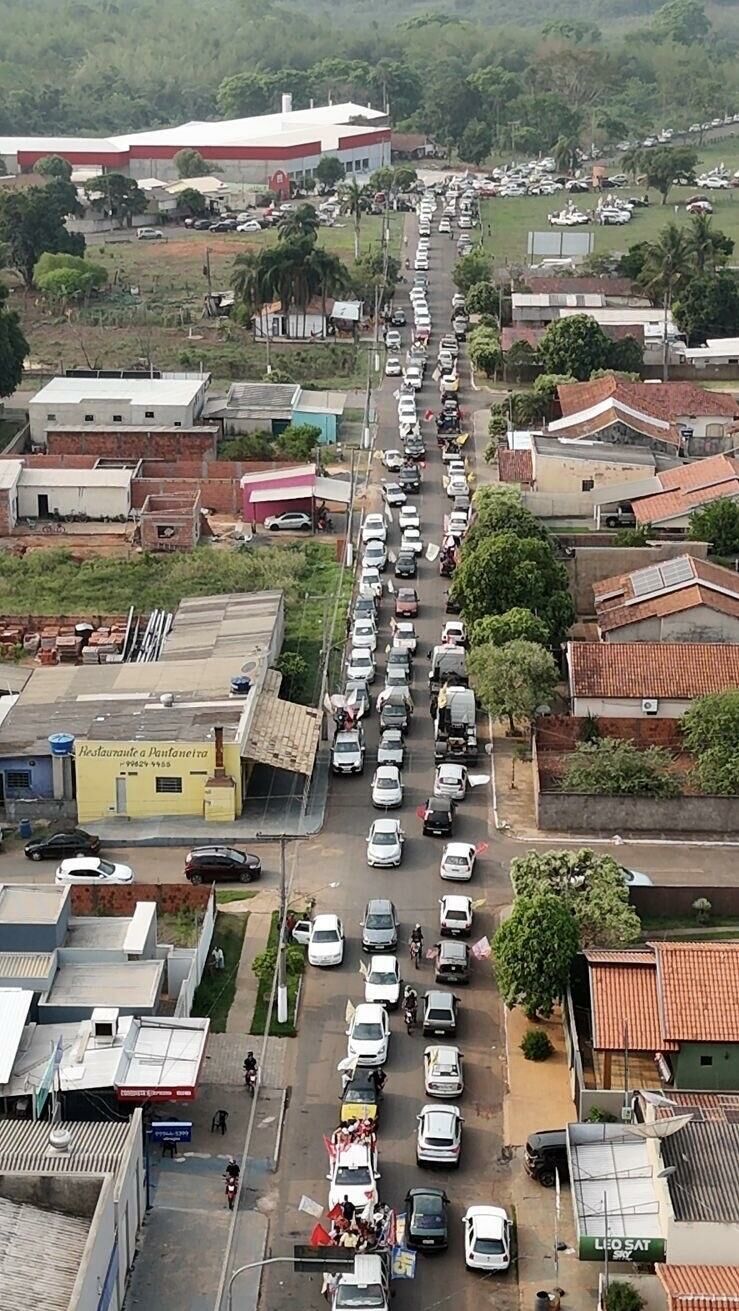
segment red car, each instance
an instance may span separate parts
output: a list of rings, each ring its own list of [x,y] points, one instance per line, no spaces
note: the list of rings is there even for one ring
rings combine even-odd
[[[395,601],[395,614],[396,618],[414,618],[418,615],[419,609],[418,596],[415,589],[402,587],[397,590]]]

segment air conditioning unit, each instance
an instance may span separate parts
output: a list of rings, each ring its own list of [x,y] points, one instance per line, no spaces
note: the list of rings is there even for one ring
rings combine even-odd
[[[642,712],[646,715],[657,715],[659,703],[657,699],[643,699],[641,704],[642,706]]]

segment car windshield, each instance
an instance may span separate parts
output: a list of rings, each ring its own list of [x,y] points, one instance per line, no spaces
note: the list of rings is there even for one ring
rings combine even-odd
[[[352,742],[337,742],[334,749],[339,754],[355,753],[358,749],[357,744]]]
[[[340,935],[336,929],[327,929],[325,930],[317,930],[313,932],[312,939],[313,943],[334,943],[340,941]]]
[[[391,969],[373,969],[368,976],[368,983],[377,986],[389,986],[397,983],[397,975],[395,971]]]
[[[452,920],[467,921],[467,913],[463,910],[448,909],[444,917],[448,920]]]
[[[500,1239],[485,1237],[476,1237],[474,1245],[475,1251],[484,1254],[489,1254],[498,1255],[504,1253],[504,1242]]]
[[[380,790],[394,790],[398,785],[396,780],[391,777],[382,777],[377,780],[376,786]]]
[[[380,830],[373,834],[372,840],[375,845],[394,845],[397,841],[397,837],[396,833],[392,831]],[[373,922],[376,917],[369,917],[367,923],[367,927],[379,927]]]
[[[375,930],[389,929],[393,928],[393,920],[391,915],[386,913],[372,913],[367,916],[366,925],[367,928]]]
[[[370,1311],[376,1308],[384,1308],[386,1304],[385,1296],[381,1285],[369,1285],[359,1286],[346,1284],[341,1282],[338,1287],[334,1304],[337,1309],[346,1308],[366,1308]]]
[[[371,1185],[372,1181],[371,1173],[367,1167],[339,1167],[336,1172],[335,1178],[334,1182],[338,1185],[347,1186],[362,1186]]]
[[[382,1029],[380,1023],[370,1022],[359,1022],[353,1029],[352,1036],[354,1040],[370,1042],[380,1042],[383,1036]]]
[[[111,875],[115,873],[115,865],[109,862],[103,860],[99,860],[97,868],[98,872],[102,874]]]

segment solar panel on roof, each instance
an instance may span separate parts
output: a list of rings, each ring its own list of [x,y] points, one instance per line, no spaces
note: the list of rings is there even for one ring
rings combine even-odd
[[[658,566],[665,586],[670,586],[692,580],[693,576],[693,569],[690,560],[684,556],[676,559],[667,561]]]
[[[631,577],[632,587],[635,596],[645,596],[661,589],[663,585],[662,575],[658,566],[650,566],[635,572]]]

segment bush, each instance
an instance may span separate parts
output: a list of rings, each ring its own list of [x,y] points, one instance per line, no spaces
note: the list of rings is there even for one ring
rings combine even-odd
[[[613,545],[617,547],[632,547],[641,548],[649,545],[649,533],[647,527],[637,527],[635,528],[627,528],[619,530],[614,538]]]
[[[490,417],[488,423],[488,435],[491,437],[497,437],[506,434],[508,429],[508,418],[506,406],[497,405],[492,407]]]
[[[617,1117],[610,1112],[598,1106],[593,1106],[586,1118],[586,1122],[593,1123],[617,1123]]]
[[[277,965],[277,946],[271,945],[255,957],[252,966],[253,972],[260,983],[270,983],[274,976]],[[296,944],[289,944],[286,949],[286,973],[290,976],[296,976],[302,973],[305,965],[305,953],[303,948]]]
[[[607,737],[594,742],[579,742],[568,761],[561,787],[566,792],[608,796],[637,796],[659,798],[671,798],[680,794],[679,781],[671,771],[671,755],[659,746],[640,750],[631,742]]]
[[[696,917],[696,923],[699,925],[706,925],[710,920],[712,909],[712,904],[706,897],[698,897],[691,905]]]
[[[546,1032],[540,1029],[529,1029],[520,1044],[520,1048],[523,1053],[525,1059],[535,1062],[541,1062],[546,1060],[553,1054],[554,1048]]]
[[[627,1281],[611,1280],[605,1296],[605,1303],[606,1311],[641,1311],[645,1305],[645,1301],[634,1285]]]

